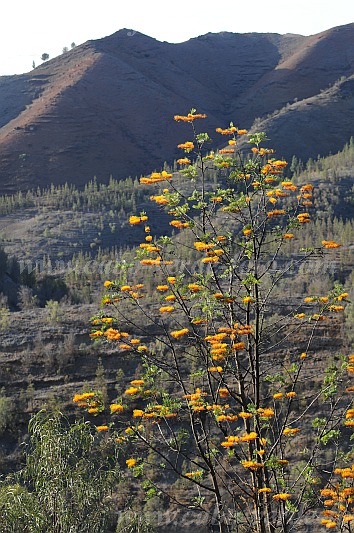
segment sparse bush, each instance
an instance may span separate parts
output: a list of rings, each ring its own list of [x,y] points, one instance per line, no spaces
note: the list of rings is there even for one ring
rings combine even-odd
[[[8,430],[14,422],[14,416],[16,412],[16,407],[13,399],[5,395],[4,391],[0,391],[0,436],[2,436],[6,430]]]
[[[47,312],[47,320],[51,323],[59,322],[61,319],[62,315],[61,311],[60,304],[58,301],[54,300],[50,300],[46,302],[45,310],[46,308]]]
[[[29,287],[21,285],[18,294],[18,300],[20,309],[24,310],[28,310],[33,309],[38,306],[38,298],[37,296],[33,294],[33,290]]]

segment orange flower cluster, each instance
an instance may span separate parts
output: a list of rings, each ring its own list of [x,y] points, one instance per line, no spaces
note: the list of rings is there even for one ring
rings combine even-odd
[[[341,247],[342,245],[337,243],[333,241],[328,241],[324,240],[323,239],[322,244],[326,249],[332,249]]]
[[[339,312],[344,311],[344,306],[340,305],[330,305],[328,308],[329,311]]]
[[[274,410],[271,408],[261,408],[257,409],[257,414],[262,418],[270,418],[274,416]]]
[[[207,115],[205,114],[194,114],[190,113],[187,115],[175,115],[174,118],[175,121],[190,122],[191,122],[197,119],[203,119],[207,117]]]
[[[219,154],[232,154],[234,153],[234,149],[230,149],[226,148],[225,149],[221,149],[219,150]]]
[[[177,147],[181,149],[183,149],[189,152],[194,149],[194,143],[190,141],[187,141],[187,142],[179,144]]]
[[[228,343],[222,342],[227,336],[227,334],[222,332],[223,333],[219,333],[212,335],[208,335],[203,339],[211,345],[210,354],[215,361],[220,361],[224,360],[227,354],[228,350]]]
[[[195,283],[191,283],[189,284],[188,285],[188,289],[191,291],[195,293],[200,291],[202,288],[199,284]]]
[[[273,394],[273,398],[276,399],[282,399],[283,397],[283,393],[280,392],[278,393]]]
[[[229,421],[234,421],[238,419],[237,415],[230,415],[220,414],[222,415],[217,415],[216,418],[217,422]]]
[[[293,398],[297,396],[297,395],[295,391],[289,391],[291,392],[287,392],[285,396],[287,397],[285,398]]]
[[[141,249],[145,249],[148,253],[159,253],[161,252],[161,248],[147,242],[146,243],[142,243],[139,245]]]
[[[280,168],[278,168],[273,165],[269,163],[265,164],[261,170],[261,173],[264,175],[271,175],[280,174],[282,173],[282,169]],[[271,181],[267,180],[269,181],[263,180],[267,183],[274,181],[274,178],[271,178]]]
[[[315,313],[311,318],[312,320],[321,321],[325,320],[327,318],[323,315],[322,315]]]
[[[135,379],[137,380],[132,380],[130,383],[130,387],[127,387],[129,388],[125,390],[125,394],[128,395],[133,396],[141,392],[144,384],[144,380],[140,379]]]
[[[349,507],[349,504],[353,504],[354,500],[354,486],[343,486],[347,479],[351,484],[354,477],[354,465],[350,468],[336,468],[333,474],[342,476],[342,483],[337,483],[330,487],[326,487],[319,492],[323,498],[326,498],[323,503],[325,507],[331,507],[336,506],[337,510],[335,511],[328,509],[322,512],[322,515],[326,517],[330,517],[331,520],[326,519],[321,519],[321,524],[326,526],[328,528],[336,527],[331,525],[337,523],[332,521],[334,519],[341,519],[343,523],[348,523],[354,521],[354,515],[348,513],[349,508],[352,512],[354,507]]]
[[[73,402],[77,404],[79,408],[80,406],[86,409],[89,414],[93,414],[95,415],[103,411],[104,407],[98,395],[94,392],[86,392],[88,393],[75,394],[73,398]]]
[[[123,405],[114,403],[110,405],[110,410],[111,414],[117,413],[118,412],[122,412],[123,410]]]
[[[249,335],[253,333],[253,327],[250,325],[242,325],[238,327],[237,323],[236,325],[235,323],[234,327],[239,329],[236,329],[236,333],[239,335]]]
[[[138,283],[140,284],[132,285],[123,285],[120,287],[120,291],[127,294],[130,297],[134,299],[143,298],[144,296],[145,295],[140,293],[136,291],[138,291],[144,287],[144,284]],[[152,245],[146,243],[142,243],[139,247],[146,248],[144,247],[150,248]],[[120,299],[115,298],[114,301],[119,301]],[[102,319],[103,322],[106,319]]]
[[[285,215],[286,213],[287,212],[283,209],[279,209],[275,210],[272,211],[266,213],[269,218],[275,217],[273,216]]]
[[[240,439],[238,436],[227,436],[225,441],[221,442],[221,446],[224,448],[229,448],[233,447],[237,444],[239,443]]]
[[[131,385],[136,386],[140,386],[144,385],[144,380],[142,379],[136,379],[134,380],[130,381]]]
[[[210,373],[216,372],[220,373],[223,372],[223,367],[219,366],[215,366],[217,367],[210,367],[208,368],[208,372],[212,372]]]
[[[299,428],[298,428],[285,428],[283,431],[283,435],[288,436],[293,436],[301,431],[300,430]]]
[[[233,126],[232,127],[224,129],[220,128],[221,127],[216,128],[216,132],[217,132],[223,135],[231,135],[237,132],[237,128]]]
[[[189,332],[188,328],[184,328],[180,330],[177,330],[170,332],[170,334],[173,338],[178,339],[188,334]]]
[[[268,164],[272,165],[273,167],[280,168],[284,168],[289,164],[284,160],[278,160],[270,159],[269,161],[268,159]]]
[[[337,524],[337,523],[332,520],[326,519],[322,519],[321,521],[321,525],[324,525],[327,529],[331,529],[336,528]]]
[[[126,395],[130,395],[132,396],[138,394],[140,392],[138,388],[136,387],[128,387],[130,388],[126,389],[125,393]]]
[[[195,243],[194,241],[194,247],[199,251],[207,251],[216,246],[215,245],[214,243],[205,243],[200,241],[196,241]]]
[[[189,478],[198,478],[202,476],[203,472],[198,470],[198,471],[189,472],[185,473],[185,476]]]
[[[240,442],[249,442],[253,441],[257,439],[258,435],[256,432],[252,431],[250,433],[246,433],[246,431],[240,438]]]
[[[286,190],[295,191],[297,190],[297,186],[293,185],[294,184],[290,181],[283,181],[281,184],[284,189]]]
[[[195,393],[189,394],[184,395],[183,398],[187,399],[189,401],[189,405],[192,409],[194,411],[203,411],[206,409],[206,405],[201,398],[207,396],[207,393],[202,391],[201,390],[200,388],[196,388],[196,389]]]
[[[90,337],[93,338],[102,337],[104,335],[103,331],[99,330],[96,331],[92,333],[90,333]]]
[[[125,338],[126,340],[129,336],[129,334],[125,332],[121,332],[114,328],[108,328],[107,330],[103,332],[103,334],[108,340],[113,341],[117,341],[121,340]]]
[[[312,184],[305,184],[307,185],[303,185],[300,189],[301,194],[302,193],[307,192],[312,192],[313,188],[314,188]]]
[[[264,467],[264,464],[262,463],[258,463],[255,461],[249,461],[245,460],[241,463],[244,467],[245,468],[254,471]]]
[[[139,224],[148,220],[148,218],[146,215],[138,216],[133,216],[135,215],[131,216],[130,215],[129,222],[131,225],[135,225]]]
[[[334,298],[334,300],[339,301],[345,300],[348,296],[348,293],[346,292],[344,293],[343,293]]]
[[[279,500],[284,501],[286,501],[291,498],[291,494],[287,493],[280,493],[273,495],[272,499],[279,501]]]
[[[352,465],[350,469],[349,467],[343,468],[337,468],[334,470],[334,474],[339,475],[344,479],[354,479],[354,465]],[[354,487],[350,487],[348,492],[348,487],[346,490],[345,495],[347,496],[352,495],[350,496],[354,495]]]
[[[301,223],[309,223],[310,221],[310,217],[309,213],[302,213],[298,215],[297,216],[298,222]]]
[[[354,409],[348,409],[346,413],[346,420],[344,423],[344,425],[351,427],[353,427],[354,425]]]
[[[160,307],[159,311],[162,313],[169,313],[173,312],[175,308],[172,306],[164,306]]]
[[[238,416],[243,419],[248,419],[253,417],[253,414],[248,412],[246,412],[242,411],[238,413]]]
[[[78,403],[80,406],[81,402],[85,402],[85,406],[87,406],[89,400],[90,400],[95,397],[95,393],[93,392],[86,392],[88,393],[76,394],[74,395],[73,400],[74,403]]]
[[[227,398],[230,394],[229,390],[226,388],[219,388],[219,396],[222,398]]]
[[[233,351],[237,351],[245,349],[245,343],[243,342],[237,342],[232,344],[232,349]]]
[[[163,258],[159,257],[155,259],[144,259],[140,260],[140,264],[142,265],[155,266],[168,265],[172,265],[173,263],[173,261],[166,260],[162,260],[162,259]]]
[[[215,256],[210,257],[206,257],[201,260],[202,263],[214,263],[218,262],[219,258],[219,257],[215,255]]]
[[[158,291],[163,292],[167,291],[169,288],[169,286],[167,285],[158,285],[156,288]]]
[[[269,154],[273,154],[274,152],[274,150],[272,149],[260,148],[254,147],[250,150],[255,154],[259,154],[257,155],[263,156]]]
[[[169,204],[170,201],[169,200],[166,196],[162,195],[152,195],[151,197],[150,195],[150,200],[155,202],[156,203],[160,205],[165,205]]]
[[[150,177],[144,177],[140,178],[140,183],[143,184],[153,184],[161,182],[172,179],[172,174],[165,171],[160,172],[162,173],[157,172],[153,172]]]
[[[189,222],[183,222],[179,220],[172,220],[169,224],[172,226],[177,228],[178,229],[183,229],[189,227]]]
[[[354,354],[352,354],[348,356],[348,360],[347,371],[350,373],[354,373]],[[349,391],[347,392],[351,392],[353,388],[354,391],[354,388],[353,387],[349,387],[350,390],[346,389]]]

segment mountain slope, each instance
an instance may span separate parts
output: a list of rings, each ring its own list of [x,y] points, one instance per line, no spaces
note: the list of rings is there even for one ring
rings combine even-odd
[[[276,147],[277,154],[289,160],[295,153],[304,161],[310,158],[317,158],[318,155],[323,156],[339,151],[354,133],[353,123],[354,113],[354,75],[337,82],[331,87],[319,94],[288,105],[261,121],[257,121],[257,125],[250,130],[266,131],[272,147]]]
[[[187,112],[192,106],[208,114],[207,127],[210,131],[233,120],[242,127],[250,127],[257,116],[265,119],[267,115],[278,110],[278,124],[283,123],[280,151],[287,156],[297,153],[302,159],[340,149],[353,132],[352,85],[348,82],[345,90],[351,94],[342,99],[336,91],[327,88],[341,78],[348,78],[354,72],[354,52],[351,44],[354,34],[354,23],[308,37],[296,35],[219,33],[205,35],[180,44],[163,43],[139,33],[123,30],[103,39],[88,42],[52,60],[21,76],[0,77],[0,193],[69,181],[82,185],[94,176],[106,181],[110,175],[119,178],[149,172],[178,156],[177,143],[188,139],[189,128],[173,123],[173,114]],[[338,111],[342,117],[339,135],[325,141],[315,133],[314,126],[321,132]],[[320,107],[315,126],[308,117],[308,105]],[[273,131],[274,122],[263,123]],[[305,122],[306,126],[298,136],[299,127]],[[290,115],[291,127],[285,127]]]

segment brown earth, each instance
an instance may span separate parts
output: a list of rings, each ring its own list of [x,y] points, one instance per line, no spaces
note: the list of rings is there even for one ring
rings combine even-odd
[[[179,155],[176,144],[189,138],[189,127],[173,123],[173,113],[186,113],[193,106],[209,115],[206,126],[210,132],[217,126],[225,126],[232,120],[241,127],[251,127],[257,117],[264,120],[269,113],[274,114],[264,124],[274,144],[279,145],[279,155],[290,157],[295,153],[303,159],[338,151],[353,133],[353,86],[352,79],[354,60],[353,40],[354,24],[349,24],[308,37],[298,35],[218,33],[201,36],[179,44],[170,44],[124,29],[106,38],[88,42],[20,76],[0,77],[0,192],[4,193],[56,183],[72,182],[81,185],[96,176],[103,180],[137,175],[161,168],[165,160],[170,162]],[[323,135],[331,127],[335,128],[335,134]]]

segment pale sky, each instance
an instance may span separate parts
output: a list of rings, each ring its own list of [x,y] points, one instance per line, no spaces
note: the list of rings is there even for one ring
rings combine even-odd
[[[0,75],[16,74],[31,71],[33,60],[37,66],[41,63],[41,54],[48,53],[51,59],[60,54],[65,46],[69,48],[73,41],[78,45],[88,40],[102,38],[124,28],[135,30],[161,41],[176,43],[211,32],[227,31],[237,33],[248,33],[246,32],[312,35],[337,26],[354,22],[354,0],[256,0],[246,1],[234,0],[214,1],[182,0],[176,1],[160,0],[59,0],[55,2],[48,0],[8,0],[1,5],[0,18]]]

